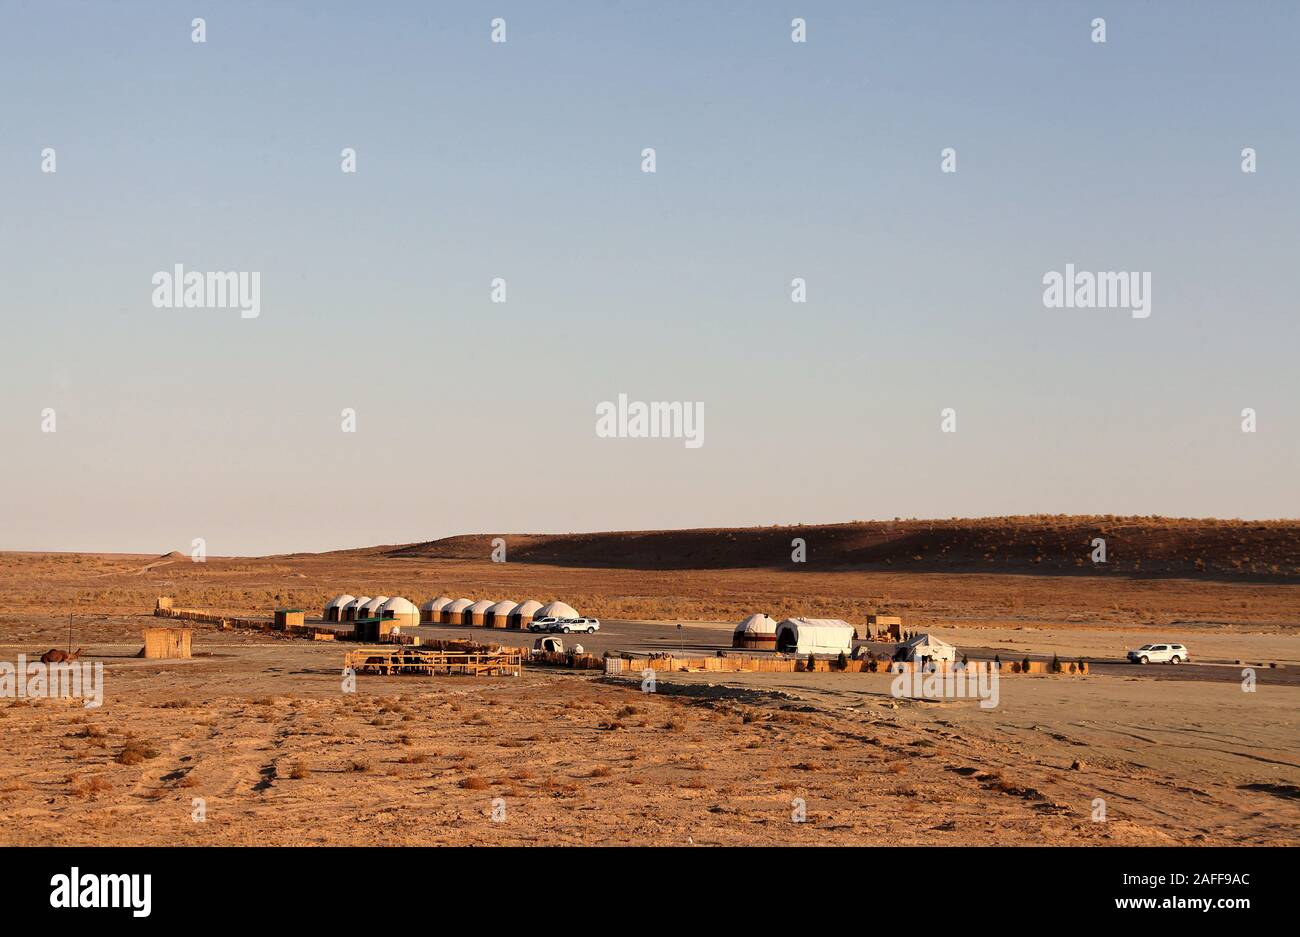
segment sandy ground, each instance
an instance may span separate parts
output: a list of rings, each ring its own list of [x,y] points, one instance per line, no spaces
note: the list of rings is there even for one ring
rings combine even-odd
[[[1119,678],[1005,678],[998,710],[983,711],[973,702],[930,703],[892,700],[885,675],[746,674],[722,683],[697,673],[665,676],[650,695],[636,682],[531,667],[518,679],[359,677],[356,694],[341,691],[342,647],[203,632],[194,660],[162,664],[125,657],[138,645],[91,645],[88,658],[106,663],[106,703],[93,711],[66,700],[0,704],[0,841],[7,843],[327,843],[697,843],[764,844],[939,843],[1295,843],[1300,840],[1300,738],[1295,724],[1300,688],[1264,686],[1251,696],[1234,687]],[[1106,800],[1106,822],[1092,821],[1095,799]],[[195,798],[203,799],[204,820],[194,821]],[[793,821],[802,801],[806,822]]]
[[[66,644],[71,609],[74,644],[105,666],[105,703],[97,710],[64,700],[0,701],[0,843],[298,843],[1029,844],[1300,844],[1300,687],[1262,677],[1253,694],[1231,681],[1203,682],[1134,672],[1074,677],[1006,677],[993,711],[969,701],[935,703],[892,699],[885,674],[663,674],[653,695],[626,679],[529,667],[521,678],[358,677],[356,693],[343,693],[339,671],[345,646],[197,628],[194,660],[158,663],[134,658],[156,594],[230,613],[262,612],[279,603],[315,608],[328,594],[368,584],[418,600],[438,592],[571,599],[585,613],[632,607],[653,620],[654,588],[664,587],[662,619],[686,618],[689,643],[704,646],[724,635],[714,610],[743,603],[763,609],[778,588],[792,609],[839,614],[888,592],[913,626],[932,629],[963,644],[1084,657],[1159,637],[1186,638],[1200,659],[1275,659],[1289,675],[1298,659],[1295,587],[1251,584],[1053,580],[1043,577],[820,574],[777,579],[737,570],[637,582],[593,570],[512,569],[458,562],[393,568],[392,561],[333,569],[320,558],[153,564],[141,557],[0,557],[0,661]],[[663,624],[664,639],[677,641],[674,624]]]

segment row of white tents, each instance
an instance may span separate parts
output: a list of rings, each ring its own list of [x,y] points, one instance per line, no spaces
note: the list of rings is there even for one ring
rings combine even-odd
[[[733,632],[732,647],[737,648],[761,649],[801,655],[814,654],[852,654],[856,628],[840,619],[787,618],[779,622],[764,614],[756,613],[739,622]],[[901,659],[911,661],[955,661],[956,648],[941,639],[928,634],[921,634],[903,644],[904,655]]]
[[[529,600],[519,603],[509,600],[478,600],[440,596],[429,600],[418,607],[403,597],[360,597],[344,594],[331,599],[324,607],[323,617],[326,622],[343,622],[374,618],[397,619],[400,626],[414,626],[420,624],[464,625],[496,628],[524,629],[536,618],[548,617],[575,618],[580,617],[576,610],[565,602],[555,601],[544,604],[535,600]]]

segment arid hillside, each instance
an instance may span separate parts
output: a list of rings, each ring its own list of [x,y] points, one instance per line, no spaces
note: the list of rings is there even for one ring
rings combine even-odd
[[[806,568],[879,570],[1113,574],[1187,578],[1300,580],[1300,520],[1254,521],[1105,516],[1039,516],[937,520],[898,520],[784,527],[608,532],[581,534],[490,534],[458,536],[422,543],[371,548],[363,552],[398,557],[483,560],[490,555],[494,537],[505,538],[509,561],[572,567],[636,569],[726,569],[791,567],[792,541],[800,537],[806,544]],[[1092,562],[1095,538],[1105,539],[1106,563]]]

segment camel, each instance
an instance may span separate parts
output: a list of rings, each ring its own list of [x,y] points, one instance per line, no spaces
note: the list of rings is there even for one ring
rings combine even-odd
[[[43,654],[40,659],[42,663],[48,664],[53,663],[62,663],[74,661],[81,655],[83,648],[78,648],[77,651],[71,653],[56,649],[51,649]]]

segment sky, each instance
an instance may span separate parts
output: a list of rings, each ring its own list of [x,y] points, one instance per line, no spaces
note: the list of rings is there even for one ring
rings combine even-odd
[[[820,523],[880,518],[1085,513],[1268,518],[1300,516],[1300,377],[1297,372],[1300,220],[1300,5],[1287,2],[586,2],[2,2],[0,6],[0,425],[0,549],[166,553],[202,538],[210,555],[264,554],[426,540],[456,534]],[[153,277],[175,268],[259,274],[258,317],[229,308],[157,308]],[[619,398],[703,405],[702,446],[676,438],[604,438],[596,432],[597,406]],[[1046,307],[1043,276],[1066,269],[1149,273],[1151,310]],[[806,21],[806,42],[791,41],[794,18]],[[505,20],[505,42],[492,42],[492,19]],[[506,302],[493,302],[493,278],[506,281]],[[806,282],[806,302],[791,301],[795,277]]]

